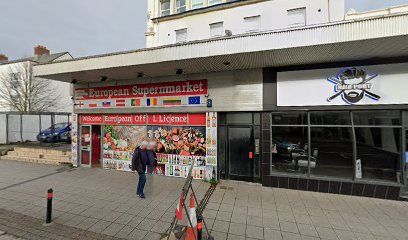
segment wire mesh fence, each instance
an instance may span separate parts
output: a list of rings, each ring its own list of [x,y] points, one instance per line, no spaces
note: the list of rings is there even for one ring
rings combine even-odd
[[[37,141],[37,136],[42,130],[49,129],[53,132],[55,130],[53,126],[59,123],[71,123],[71,113],[57,112],[59,113],[28,113],[6,112],[0,112],[0,144],[6,144],[22,142],[33,141]]]

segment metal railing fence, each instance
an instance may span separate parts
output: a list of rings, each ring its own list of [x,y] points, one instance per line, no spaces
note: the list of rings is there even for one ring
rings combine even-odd
[[[65,112],[46,112],[38,113],[40,112],[30,113],[8,112],[0,112],[0,144],[6,144],[22,142],[33,141],[37,141],[37,136],[40,132],[42,130],[49,128],[53,125],[59,123],[67,122],[71,122],[71,113]]]

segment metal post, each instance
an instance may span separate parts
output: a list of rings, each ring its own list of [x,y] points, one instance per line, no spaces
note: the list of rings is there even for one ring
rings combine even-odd
[[[9,120],[8,122],[9,118],[8,120],[9,114],[6,113],[6,144],[9,144]]]
[[[198,215],[197,218],[197,240],[202,240],[202,226],[203,228],[202,223],[203,217],[200,215]]]
[[[20,114],[20,141],[23,142],[23,127],[22,114]]]
[[[52,207],[53,193],[53,189],[48,189],[47,196],[47,207],[46,220],[46,224],[50,224],[52,219]]]

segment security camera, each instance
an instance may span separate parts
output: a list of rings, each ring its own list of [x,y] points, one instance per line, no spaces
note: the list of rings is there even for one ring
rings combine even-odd
[[[225,29],[225,35],[228,36],[232,36],[232,31],[227,29],[226,31]]]

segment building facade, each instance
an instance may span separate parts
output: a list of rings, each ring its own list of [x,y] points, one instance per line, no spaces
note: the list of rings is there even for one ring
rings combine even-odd
[[[393,199],[399,199],[407,185],[406,160],[407,113],[408,99],[404,93],[405,80],[408,76],[408,50],[405,43],[408,39],[408,13],[400,13],[380,16],[331,22],[327,21],[318,24],[228,36],[154,47],[146,49],[95,56],[35,66],[34,71],[37,76],[75,84],[75,118],[73,134],[73,163],[80,166],[93,166],[128,171],[132,149],[144,138],[158,142],[159,166],[154,173],[170,176],[184,177],[190,165],[194,163],[194,177],[198,179],[217,178],[259,182],[266,186]]]
[[[34,49],[34,56],[15,60],[9,60],[7,56],[3,54],[0,54],[0,81],[6,81],[7,84],[2,84],[2,87],[8,86],[8,82],[18,85],[23,81],[29,82],[31,77],[33,79],[32,70],[34,65],[42,63],[47,63],[71,59],[73,58],[68,52],[52,53],[44,46],[36,46]],[[56,96],[59,96],[59,102],[53,108],[47,111],[64,112],[71,112],[73,107],[71,98],[72,96],[72,90],[70,84],[61,82],[49,81],[50,89],[57,91]],[[6,106],[0,106],[0,111],[17,111],[20,109],[14,109],[9,106],[12,104],[3,104]],[[48,81],[44,79],[43,81]],[[14,86],[12,85],[8,87]]]
[[[153,47],[191,41],[257,32],[305,26],[340,21],[344,19],[344,0],[317,0],[313,1],[301,0],[288,1],[286,0],[247,0],[245,1],[235,0],[148,0],[148,20],[146,36],[147,47]]]

